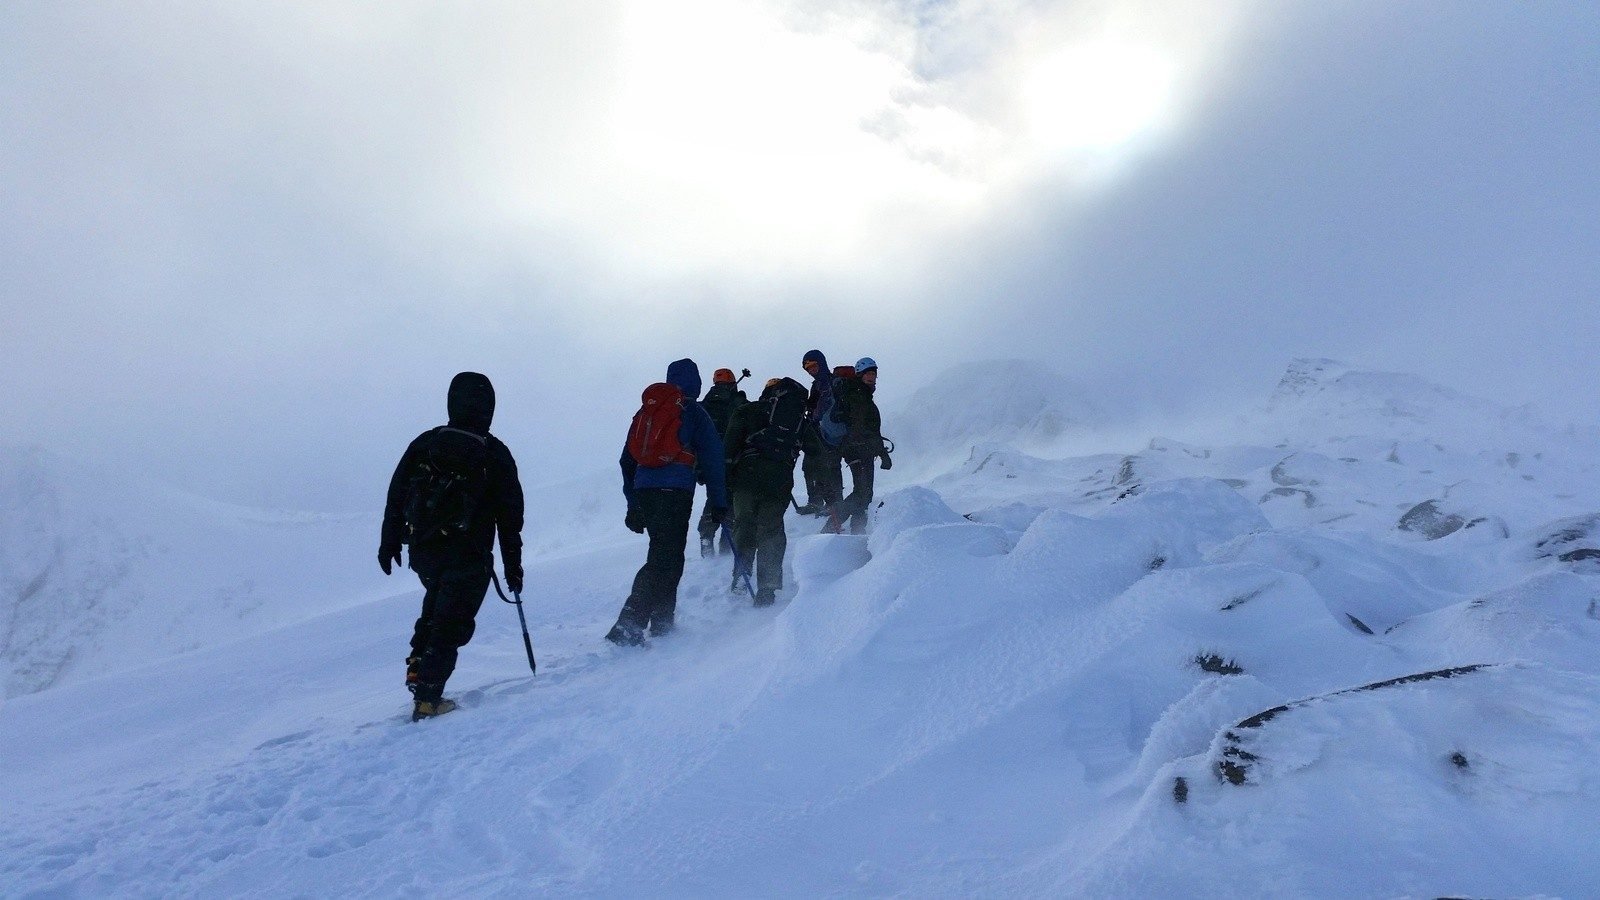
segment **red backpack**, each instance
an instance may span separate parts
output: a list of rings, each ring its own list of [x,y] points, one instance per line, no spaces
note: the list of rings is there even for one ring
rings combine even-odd
[[[679,437],[683,406],[683,392],[676,386],[666,383],[656,383],[646,388],[642,396],[642,406],[634,417],[627,441],[627,451],[638,465],[648,468],[659,468],[676,463],[692,466],[696,464],[696,457],[682,446]]]

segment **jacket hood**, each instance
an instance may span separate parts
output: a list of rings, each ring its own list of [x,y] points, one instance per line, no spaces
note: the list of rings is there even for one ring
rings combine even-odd
[[[472,431],[487,434],[491,425],[495,403],[494,389],[486,376],[473,372],[461,372],[454,377],[449,387],[447,405],[450,425]]]
[[[828,365],[825,355],[820,350],[814,349],[807,352],[803,358],[803,363],[815,361],[818,365],[817,374],[812,376],[814,381],[820,379],[821,375],[831,373],[831,369]]]
[[[759,399],[766,400],[783,394],[792,391],[804,394],[807,388],[792,378],[784,377],[765,387]]]
[[[675,361],[668,366],[666,378],[666,382],[678,387],[688,399],[695,400],[699,399],[702,383],[697,364],[691,359],[686,358]]]

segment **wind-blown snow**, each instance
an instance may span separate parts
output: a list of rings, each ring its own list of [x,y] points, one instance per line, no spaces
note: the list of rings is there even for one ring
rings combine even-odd
[[[1356,374],[1328,361],[1301,361],[1232,445],[1154,439],[1137,450],[1063,459],[1027,455],[1032,420],[987,420],[955,469],[881,497],[870,536],[814,536],[816,520],[791,518],[791,585],[769,611],[728,592],[727,561],[689,561],[677,634],[634,652],[601,642],[643,552],[604,503],[528,565],[528,611],[541,674],[527,678],[515,615],[491,597],[451,687],[467,708],[437,721],[407,724],[400,662],[418,594],[352,588],[341,605],[301,583],[298,610],[321,598],[328,610],[230,643],[208,622],[197,649],[102,679],[69,679],[0,708],[0,752],[12,774],[12,811],[0,823],[0,882],[23,895],[412,894],[639,896],[1588,896],[1600,879],[1591,821],[1600,791],[1600,502],[1590,441],[1405,376]],[[48,508],[17,484],[47,483],[42,463],[4,494],[18,510]],[[580,506],[600,482],[546,489]],[[372,567],[368,521],[353,566]]]

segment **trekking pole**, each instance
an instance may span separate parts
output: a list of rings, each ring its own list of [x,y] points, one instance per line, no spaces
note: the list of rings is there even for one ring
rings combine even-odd
[[[798,514],[800,512],[802,507],[795,498],[792,491],[790,495],[791,504]]]
[[[744,568],[741,555],[738,546],[733,540],[730,533],[729,540],[733,553],[735,565],[735,574],[742,579],[747,591],[754,601],[756,592],[752,585],[750,572]]]
[[[502,601],[515,606],[518,615],[530,670],[534,675],[537,671],[536,662],[519,592],[514,593],[516,600],[507,598],[501,587],[498,575],[491,568],[491,576],[497,593]]]

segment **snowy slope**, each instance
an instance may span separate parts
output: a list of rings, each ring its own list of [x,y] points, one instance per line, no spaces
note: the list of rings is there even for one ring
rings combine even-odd
[[[371,577],[355,571],[353,560],[372,555],[367,517],[256,510],[215,503],[151,482],[129,481],[33,448],[0,448],[0,673],[9,673],[2,696],[16,696],[145,664],[177,653],[256,633],[378,596]]]
[[[1591,765],[1600,744],[1600,498],[1582,437],[1496,418],[1500,444],[1463,441],[1457,398],[1340,371],[1334,389],[1300,394],[1282,420],[1223,445],[1164,440],[1090,457],[1050,459],[991,442],[949,473],[884,496],[869,537],[809,535],[816,522],[791,518],[791,585],[771,611],[726,594],[726,561],[689,561],[678,633],[641,651],[618,651],[601,641],[642,555],[642,543],[598,529],[592,543],[530,560],[527,597],[541,674],[527,678],[515,615],[491,598],[452,687],[468,709],[436,722],[405,724],[400,658],[417,594],[373,601],[102,680],[84,680],[13,700],[0,710],[0,752],[13,775],[15,811],[0,821],[0,881],[23,893],[146,895],[1011,896],[1589,896],[1600,875],[1590,822],[1600,789]],[[1432,518],[1406,515],[1429,499],[1445,510]],[[1388,415],[1401,401],[1414,404],[1399,426]]]

